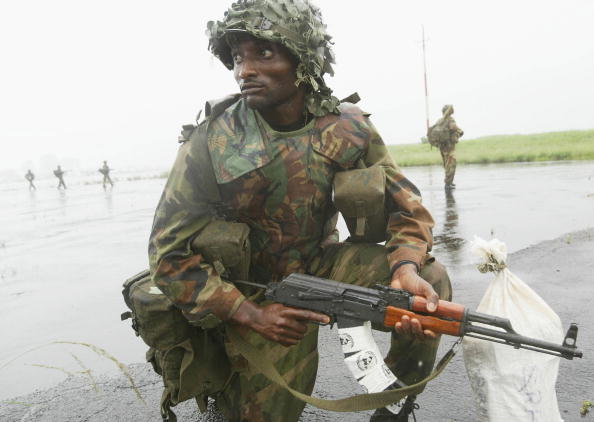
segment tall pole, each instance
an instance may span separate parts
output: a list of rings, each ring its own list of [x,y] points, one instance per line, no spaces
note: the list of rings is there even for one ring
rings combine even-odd
[[[424,27],[422,24],[422,45],[423,55],[424,77],[425,98],[426,118],[426,123],[427,131],[429,128],[429,112],[428,93],[427,78],[426,57],[425,42]]]

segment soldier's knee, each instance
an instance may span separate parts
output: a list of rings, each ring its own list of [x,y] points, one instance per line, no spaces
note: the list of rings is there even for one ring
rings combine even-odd
[[[420,274],[422,278],[429,282],[431,284],[442,300],[451,300],[452,296],[452,290],[451,283],[446,267],[434,258],[432,256],[423,266],[423,268]]]

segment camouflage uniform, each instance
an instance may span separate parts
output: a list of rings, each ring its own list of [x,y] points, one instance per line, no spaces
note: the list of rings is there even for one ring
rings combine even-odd
[[[457,125],[452,115],[454,111],[452,105],[447,105],[442,108],[443,116],[437,124],[442,124],[448,128],[449,138],[445,139],[440,142],[440,150],[445,173],[444,182],[446,187],[453,186],[453,180],[455,175],[456,167],[455,147],[464,132]]]
[[[25,175],[26,180],[29,182],[29,189],[32,190],[36,190],[36,188],[33,182],[33,181],[35,177],[31,170],[28,170],[26,174]]]
[[[65,172],[62,170],[60,166],[59,165],[55,171],[54,169],[54,175],[59,179],[59,183],[57,187],[58,189],[62,188],[66,189],[66,187],[65,183],[63,179],[63,176]]]
[[[150,266],[154,281],[192,323],[221,338],[233,371],[222,390],[213,394],[218,405],[232,421],[297,421],[305,404],[254,370],[225,337],[225,322],[210,330],[210,322],[228,320],[252,291],[232,283],[198,252],[192,249],[192,241],[216,217],[244,223],[250,227],[251,261],[249,279],[262,283],[277,281],[294,272],[305,273],[356,284],[390,283],[390,265],[403,260],[414,261],[442,298],[449,299],[450,285],[444,269],[427,254],[432,245],[433,218],[422,205],[419,191],[397,168],[367,114],[352,104],[340,104],[323,81],[323,73],[332,74],[333,57],[328,36],[317,8],[305,0],[244,0],[233,3],[222,22],[208,23],[209,49],[231,70],[234,63],[224,36],[228,31],[244,31],[254,36],[284,45],[299,61],[296,71],[297,82],[309,85],[305,106],[311,118],[303,128],[290,132],[274,131],[261,116],[238,97],[219,114],[207,120],[208,130],[203,132],[182,132],[186,141],[181,147],[156,211],[149,246]],[[337,243],[336,230],[337,213],[332,201],[332,186],[335,173],[356,168],[360,164],[381,166],[386,175],[387,240],[385,245]],[[300,344],[288,348],[267,340],[242,326],[242,334],[270,360],[293,388],[308,394],[313,390],[318,365],[317,326],[312,324]],[[407,383],[422,378],[431,370],[437,347],[437,340],[420,342],[394,335],[392,351],[387,356],[388,365]],[[212,204],[204,178],[213,171],[223,204]],[[212,168],[204,160],[196,133],[205,135]],[[250,300],[263,305],[266,301],[250,296]]]
[[[402,174],[393,162],[379,135],[365,113],[352,104],[340,105],[340,115],[330,114],[314,119],[302,129],[292,132],[276,132],[240,99],[209,124],[208,147],[222,198],[228,209],[227,216],[249,225],[252,250],[250,278],[259,282],[277,281],[292,272],[307,273],[346,282],[368,285],[379,282],[390,283],[389,264],[404,260],[415,261],[443,299],[450,298],[450,288],[445,271],[426,254],[431,249],[433,220],[421,203],[420,192]],[[192,321],[199,322],[211,313],[221,320],[227,320],[245,299],[244,294],[232,283],[220,277],[215,269],[190,247],[191,240],[214,218],[201,190],[201,172],[209,170],[199,168],[195,143],[187,141],[181,148],[156,212],[149,248],[152,273],[156,283]],[[336,211],[332,203],[332,183],[335,172],[354,168],[359,159],[369,166],[379,163],[386,171],[389,217],[387,226],[389,237],[385,246],[360,244],[329,244],[323,250],[321,246],[335,231]],[[217,404],[234,420],[266,421],[277,420],[281,408],[284,420],[296,420],[305,405],[280,387],[268,382],[262,374],[250,372],[249,364],[227,343],[227,351],[236,374],[225,391],[217,396]],[[313,389],[317,367],[317,326],[312,326],[307,336],[296,346],[289,348],[267,341],[254,332],[246,333],[253,344],[261,348],[294,387],[309,394]],[[392,353],[388,354],[388,363],[405,382],[424,377],[431,369],[438,341],[415,342],[407,338],[400,341],[394,333]],[[425,363],[417,372],[419,359]]]
[[[113,186],[113,182],[109,174],[110,173],[110,169],[106,161],[105,162],[104,160],[103,165],[100,169],[99,167],[99,171],[103,176],[103,180],[102,184],[105,189],[108,182],[111,186]]]

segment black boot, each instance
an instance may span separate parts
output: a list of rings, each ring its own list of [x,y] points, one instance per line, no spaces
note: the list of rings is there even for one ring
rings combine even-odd
[[[409,421],[409,415],[412,415],[414,422],[416,422],[416,418],[413,410],[419,409],[419,405],[414,402],[417,396],[408,396],[404,402],[398,414],[395,414],[385,408],[377,409],[371,417],[369,422],[405,422]]]

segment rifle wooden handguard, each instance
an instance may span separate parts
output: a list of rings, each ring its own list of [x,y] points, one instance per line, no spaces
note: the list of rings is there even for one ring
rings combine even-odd
[[[384,321],[384,326],[392,328],[398,322],[400,322],[402,317],[406,315],[413,319],[413,318],[418,319],[422,326],[423,330],[430,330],[439,334],[445,334],[455,336],[461,336],[461,323],[457,321],[449,321],[430,316],[416,314],[416,313],[399,308],[387,306]]]
[[[439,303],[436,311],[431,314],[438,317],[450,318],[459,321],[464,321],[465,307],[459,304],[443,300],[439,300]],[[424,297],[420,296],[414,296],[411,307],[413,312],[427,312],[427,301]]]

